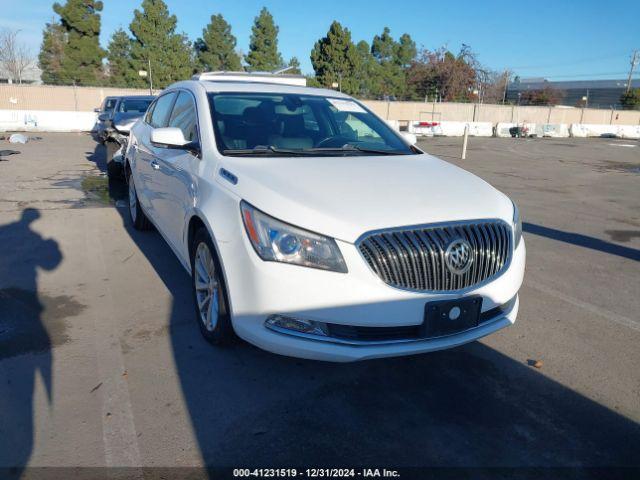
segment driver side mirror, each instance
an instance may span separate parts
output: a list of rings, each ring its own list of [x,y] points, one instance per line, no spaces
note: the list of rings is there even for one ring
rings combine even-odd
[[[411,146],[415,145],[417,142],[417,138],[415,134],[407,132],[401,132],[402,137],[404,138],[405,142]]]
[[[173,127],[167,127],[163,128],[156,128],[151,131],[151,142],[153,146],[164,148],[186,150],[200,157],[200,150],[198,142],[192,142],[186,139],[181,129]]]

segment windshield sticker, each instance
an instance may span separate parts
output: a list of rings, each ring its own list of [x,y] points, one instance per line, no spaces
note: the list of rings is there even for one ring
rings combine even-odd
[[[350,100],[335,99],[331,98],[327,98],[327,101],[333,105],[338,111],[346,112],[365,113],[367,112],[359,105],[355,102]]]

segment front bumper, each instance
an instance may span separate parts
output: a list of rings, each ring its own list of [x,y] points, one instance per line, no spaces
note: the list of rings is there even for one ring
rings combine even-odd
[[[266,350],[280,354],[311,359],[343,362],[422,353],[449,348],[473,341],[514,323],[517,315],[519,304],[517,293],[522,283],[524,273],[526,250],[523,238],[515,251],[508,269],[491,282],[461,293],[428,293],[399,290],[384,283],[371,271],[354,244],[337,241],[349,270],[344,274],[261,260],[254,251],[240,222],[234,236],[242,241],[217,242],[223,262],[228,289],[230,293],[230,307],[234,329],[241,338]],[[417,326],[423,323],[425,303],[433,301],[446,300],[478,295],[483,298],[482,313],[511,302],[506,309],[472,329],[444,337],[384,342],[345,342],[295,335],[266,327],[265,322],[270,315],[283,315],[326,323],[360,327],[394,327]]]
[[[476,327],[456,334],[435,338],[403,341],[346,343],[336,343],[329,341],[316,340],[269,331],[270,335],[260,335],[257,340],[246,339],[266,350],[279,354],[310,359],[339,362],[347,362],[379,358],[410,355],[437,351],[459,346],[482,338],[514,323],[519,309],[519,299],[517,295],[510,310],[506,313]]]

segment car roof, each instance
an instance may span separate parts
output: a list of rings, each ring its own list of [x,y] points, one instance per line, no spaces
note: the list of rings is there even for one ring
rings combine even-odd
[[[262,82],[236,81],[188,80],[175,83],[166,88],[167,90],[175,88],[196,88],[199,86],[205,89],[206,93],[222,93],[226,92],[243,93],[267,93],[290,94],[308,95],[343,98],[350,98],[348,95],[331,89],[317,88]]]

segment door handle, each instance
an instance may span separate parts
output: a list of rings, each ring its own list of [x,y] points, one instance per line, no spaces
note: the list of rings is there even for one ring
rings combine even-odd
[[[153,169],[158,170],[161,168],[156,160],[152,160],[151,163],[150,163]]]

